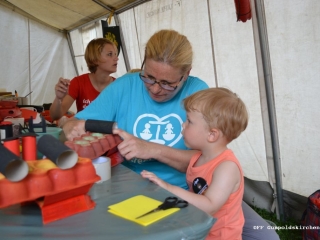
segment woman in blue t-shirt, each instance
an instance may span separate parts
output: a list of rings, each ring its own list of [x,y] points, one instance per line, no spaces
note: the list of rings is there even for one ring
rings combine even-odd
[[[75,115],[76,120],[67,122],[63,127],[66,137],[70,140],[85,133],[85,121],[88,119],[116,121],[119,129],[113,131],[124,140],[118,146],[119,153],[125,158],[124,165],[139,173],[143,170],[147,170],[153,172],[166,181],[174,185],[186,188],[185,172],[194,150],[188,150],[184,143],[182,135],[182,124],[186,119],[186,113],[182,105],[182,100],[193,93],[208,88],[206,83],[198,78],[189,76],[191,70],[193,54],[191,45],[186,37],[173,30],[162,30],[153,34],[146,44],[144,60],[140,72],[126,74],[118,79],[101,92],[99,96],[85,109]]]

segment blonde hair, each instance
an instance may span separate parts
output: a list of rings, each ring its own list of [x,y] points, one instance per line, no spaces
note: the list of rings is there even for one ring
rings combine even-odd
[[[98,62],[101,56],[101,52],[102,52],[105,45],[107,44],[111,44],[116,50],[117,52],[117,48],[115,44],[111,41],[105,38],[98,38],[90,41],[87,46],[85,52],[85,58],[88,68],[91,73],[95,73],[97,69],[98,65]]]
[[[225,88],[210,88],[208,89],[199,91],[184,99],[183,103],[186,111],[197,111],[201,113],[208,124],[209,128],[216,128],[220,130],[224,135],[229,142],[237,138],[246,128],[248,124],[248,113],[246,107],[244,103],[236,94]]]
[[[128,73],[142,72],[141,71],[141,69],[139,68],[134,68],[128,71]]]
[[[192,65],[193,56],[192,47],[186,36],[180,34],[176,31],[172,30],[160,30],[153,35],[148,41],[146,45],[145,52],[145,59],[151,59],[158,62],[162,62],[167,64],[175,68],[179,68],[183,74],[184,73],[190,70]]]

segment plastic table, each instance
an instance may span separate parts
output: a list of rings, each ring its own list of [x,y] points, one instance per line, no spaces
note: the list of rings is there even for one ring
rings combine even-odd
[[[121,164],[112,168],[112,177],[107,181],[98,184],[94,184],[89,193],[92,199],[96,204],[95,209],[87,211],[44,225],[42,221],[41,211],[37,205],[20,206],[20,204],[11,206],[0,210],[0,239],[30,239],[34,240],[39,239],[86,239],[104,239],[120,240],[127,239],[151,240],[175,239],[204,239],[216,220],[216,219],[198,209],[191,205],[157,222],[145,227],[138,224],[121,218],[107,212],[108,206],[129,198],[141,194],[162,201],[168,196],[172,196],[172,194],[155,185],[124,166]]]

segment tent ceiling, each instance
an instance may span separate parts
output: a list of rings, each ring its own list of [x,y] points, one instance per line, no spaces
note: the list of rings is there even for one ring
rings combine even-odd
[[[39,21],[62,31],[69,31],[94,20],[108,15],[113,10],[118,12],[129,6],[134,6],[146,1],[128,0],[1,0],[2,3],[8,6],[13,10],[23,14],[35,20]]]

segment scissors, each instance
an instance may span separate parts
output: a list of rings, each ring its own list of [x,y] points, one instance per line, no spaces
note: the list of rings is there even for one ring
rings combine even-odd
[[[166,210],[172,208],[184,208],[188,206],[188,202],[183,200],[180,200],[176,197],[167,197],[163,203],[156,208],[136,218],[137,219],[138,219],[145,216],[150,214],[153,213],[157,212],[161,210]]]

